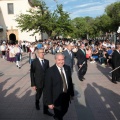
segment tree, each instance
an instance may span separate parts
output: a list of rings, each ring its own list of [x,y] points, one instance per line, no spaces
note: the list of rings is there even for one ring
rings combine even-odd
[[[117,31],[118,27],[120,24],[120,2],[116,2],[112,4],[107,6],[105,10],[105,11],[109,17],[110,17],[112,21],[111,26],[113,31]]]
[[[87,16],[87,17],[82,18],[84,17],[78,17],[72,20],[72,23],[74,27],[74,35],[72,36],[77,36],[75,37],[79,39],[80,38],[86,38],[93,37],[94,29],[94,19],[91,17]]]
[[[55,32],[58,37],[59,35],[68,36],[72,31],[73,33],[72,25],[71,24],[71,20],[69,16],[69,13],[64,11],[63,10],[63,5],[61,4],[59,5],[57,5],[57,9],[55,10],[54,14],[56,14],[56,23]]]
[[[61,5],[57,5],[57,9],[53,12],[49,11],[47,6],[45,2],[41,0],[34,0],[34,7],[35,7],[34,9],[30,9],[26,14],[22,14],[21,12],[21,14],[17,16],[15,20],[17,21],[19,29],[20,27],[21,29],[21,31],[25,31],[29,32],[30,31],[34,31],[33,34],[34,36],[34,34],[39,32],[43,33],[47,33],[50,38],[53,32],[57,34],[55,35],[68,34],[72,31],[71,25],[70,21],[71,21],[68,13],[63,11],[63,6]]]

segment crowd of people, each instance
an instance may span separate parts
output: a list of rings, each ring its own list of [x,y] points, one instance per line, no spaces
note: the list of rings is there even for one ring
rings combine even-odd
[[[64,40],[54,40],[48,39],[50,40],[46,40],[37,42],[28,42],[26,41],[20,42],[17,44],[16,45],[8,44],[4,42],[0,45],[1,57],[6,60],[11,62],[15,62],[17,67],[20,68],[21,68],[20,62],[22,59],[22,53],[27,52],[29,56],[29,61],[30,65],[31,63],[37,56],[37,52],[36,54],[37,49],[42,48],[40,47],[44,48],[44,50],[45,54],[49,53],[54,55],[59,52],[63,52],[63,54],[67,57],[65,57],[66,59],[65,60],[67,64],[68,65],[72,68],[70,69],[73,70],[73,65],[75,64],[74,59],[75,58],[79,58],[77,55],[77,53],[79,49],[81,44],[84,44],[85,58],[86,58],[88,62],[89,60],[91,64],[96,62],[96,61],[100,63],[103,66],[108,66],[113,67],[112,62],[112,55],[116,48],[116,45],[108,40],[101,41],[85,40],[78,40],[74,41]],[[72,61],[70,58],[69,60],[69,55],[70,53],[72,57]],[[68,55],[66,51],[67,49],[69,54]]]
[[[70,100],[74,98],[74,93],[72,81],[72,76],[73,68],[75,64],[75,59],[77,60],[78,72],[78,77],[80,81],[84,81],[84,77],[87,71],[87,67],[88,67],[87,63],[89,62],[92,64],[96,62],[102,66],[110,66],[113,68],[112,75],[112,82],[116,84],[120,79],[120,45],[116,45],[108,40],[102,41],[80,40],[76,41],[54,40],[48,39],[50,40],[46,40],[37,42],[29,43],[31,42],[21,42],[15,45],[12,45],[4,43],[0,46],[1,56],[4,59],[11,62],[15,62],[17,67],[20,69],[21,68],[20,63],[22,59],[22,53],[26,52],[29,56],[30,70],[31,83],[31,87],[36,91],[35,100],[35,104],[36,110],[40,110],[39,101],[41,97],[41,96],[43,92],[43,110],[44,114],[51,116],[53,116],[55,120],[62,120],[68,109]],[[50,67],[49,64],[49,60],[46,60],[44,57],[45,54],[50,54],[55,55],[55,63],[54,65]],[[50,113],[48,109],[53,109],[54,111],[54,116],[51,112]]]

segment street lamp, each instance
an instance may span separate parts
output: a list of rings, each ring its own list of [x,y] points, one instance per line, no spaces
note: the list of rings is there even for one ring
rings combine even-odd
[[[117,31],[119,38],[119,45],[120,43],[120,26],[119,26]]]

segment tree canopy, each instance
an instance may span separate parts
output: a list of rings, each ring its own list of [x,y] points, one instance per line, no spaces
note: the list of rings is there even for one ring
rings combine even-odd
[[[27,11],[26,15],[22,13],[17,16],[15,20],[17,21],[18,25],[19,28],[23,31],[28,31],[26,32],[33,31],[33,36],[35,32],[36,33],[40,32],[43,33],[43,32],[48,34],[49,37],[53,36],[57,36],[61,35],[64,37],[71,36],[69,37],[76,38],[88,38],[88,35],[90,38],[94,38],[102,33],[111,32],[117,31],[118,27],[119,25],[120,27],[120,2],[116,2],[112,4],[107,6],[104,14],[95,18],[89,17],[90,16],[84,17],[77,17],[72,20],[70,18],[69,13],[64,11],[63,9],[63,5],[61,4],[56,4],[57,6],[56,11],[55,9],[52,13],[49,9],[46,4],[43,0],[33,0],[34,2],[34,8]]]

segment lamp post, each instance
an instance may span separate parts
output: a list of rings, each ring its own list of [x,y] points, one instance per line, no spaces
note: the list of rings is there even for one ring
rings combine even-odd
[[[119,26],[117,31],[119,39],[119,45],[120,43],[120,26]]]

